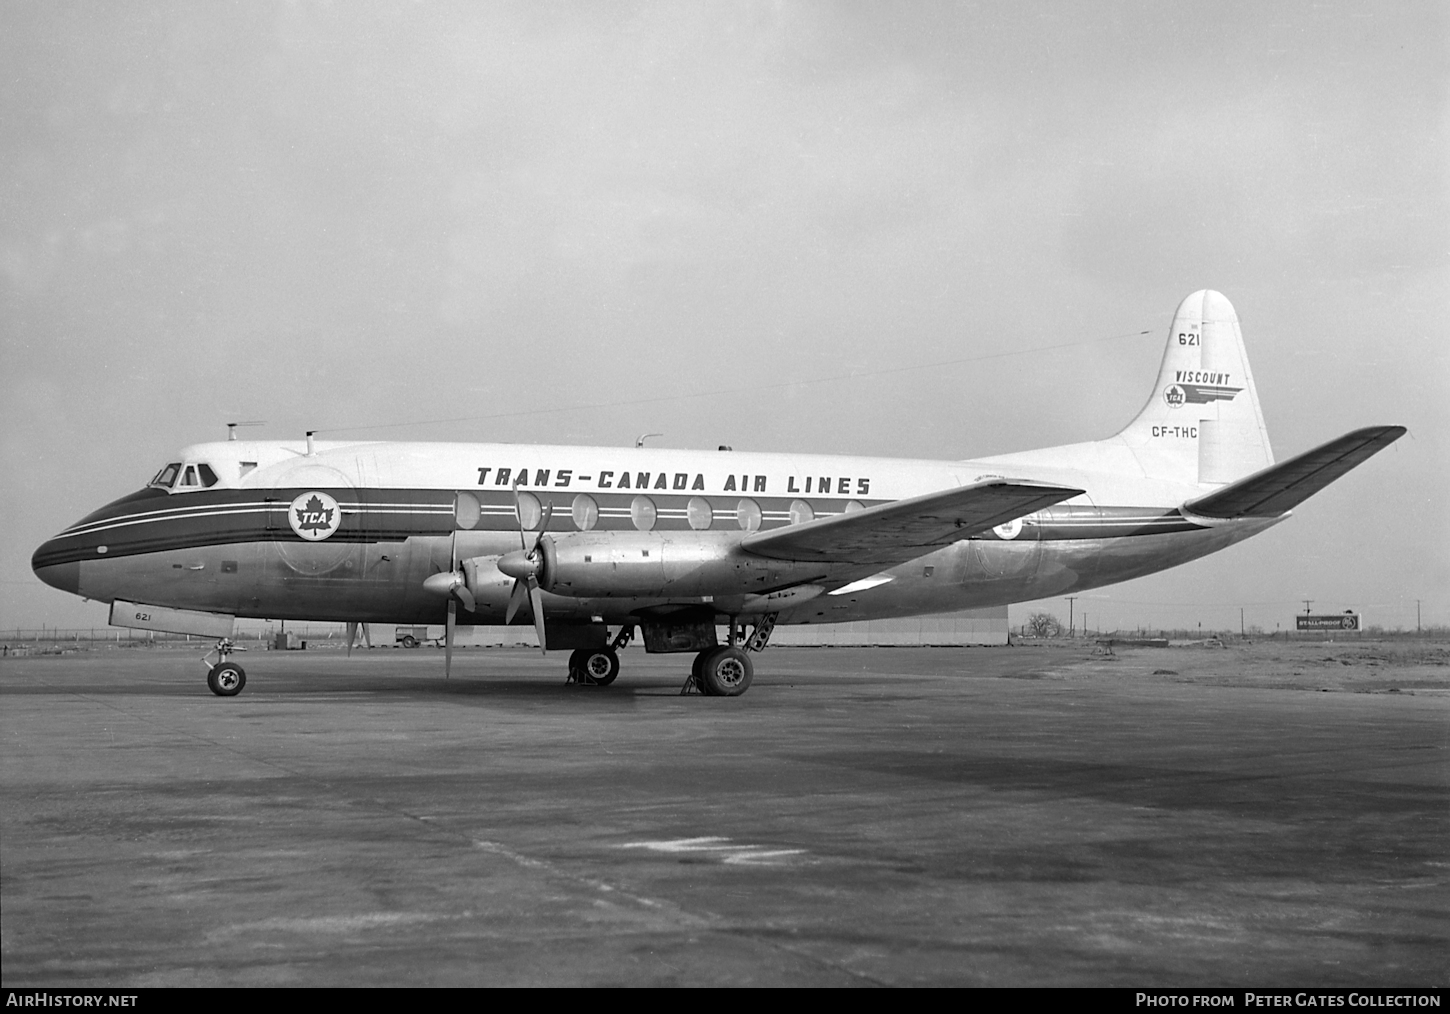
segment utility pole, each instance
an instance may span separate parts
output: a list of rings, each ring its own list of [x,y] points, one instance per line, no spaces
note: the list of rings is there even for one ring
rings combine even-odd
[[[1303,600],[1305,607],[1304,612],[1307,616],[1310,612],[1310,605],[1315,600],[1309,600],[1305,599],[1307,600]]]
[[[1073,614],[1074,604],[1076,596],[1064,597],[1069,601],[1070,611],[1070,625],[1069,636],[1073,638],[1075,629],[1074,625]]]
[[[1416,598],[1417,612],[1417,635],[1421,635],[1421,599]]]
[[[1244,614],[1244,610],[1241,606],[1240,612],[1241,616],[1241,638],[1245,638]]]

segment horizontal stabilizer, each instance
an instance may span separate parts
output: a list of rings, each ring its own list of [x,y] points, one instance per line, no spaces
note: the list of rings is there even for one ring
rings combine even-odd
[[[1080,494],[1084,490],[1023,481],[989,480],[795,525],[752,533],[742,541],[743,550],[773,559],[890,565],[901,563]]]
[[[1184,511],[1201,516],[1219,518],[1275,517],[1293,508],[1396,440],[1407,431],[1404,426],[1379,426],[1357,430],[1295,457],[1261,470],[1184,505]]]

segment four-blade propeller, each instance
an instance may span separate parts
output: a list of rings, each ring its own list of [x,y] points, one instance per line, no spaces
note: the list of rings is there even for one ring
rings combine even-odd
[[[532,548],[528,547],[524,509],[516,482],[514,488],[516,514],[519,520],[521,551],[506,554],[499,562],[500,571],[515,578],[504,621],[509,624],[526,600],[530,606],[541,650],[546,654],[546,637],[542,599],[537,576],[542,567],[542,544],[552,516],[552,501],[544,507],[539,524],[539,533]],[[424,589],[448,599],[445,633],[445,677],[451,674],[451,663],[459,602],[470,613],[476,612],[476,601],[459,558],[458,531],[473,528],[479,520],[479,502],[471,493],[463,492],[455,496],[454,513],[455,526],[450,545],[450,565],[448,570],[430,575],[424,582]],[[537,514],[537,501],[530,497],[532,513]]]
[[[460,601],[469,612],[474,612],[476,603],[458,559],[458,531],[471,505],[476,517],[477,503],[470,494],[459,494],[455,499],[455,526],[450,545],[450,570],[430,575],[424,582],[424,587],[431,593],[448,596],[447,614],[445,629],[445,679],[451,675],[451,664],[456,624],[457,607]]]
[[[501,572],[515,578],[506,612],[505,623],[510,623],[527,598],[530,605],[541,652],[547,654],[542,594],[539,588],[538,575],[542,568],[543,554],[542,547],[553,511],[552,501],[544,507],[538,535],[532,548],[528,547],[517,482],[514,486],[516,510],[520,525],[521,551],[508,554],[500,559],[498,566]]]

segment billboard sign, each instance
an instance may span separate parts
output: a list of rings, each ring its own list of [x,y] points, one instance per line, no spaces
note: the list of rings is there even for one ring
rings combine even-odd
[[[1319,615],[1307,614],[1296,614],[1296,631],[1323,631],[1346,630],[1356,631],[1360,630],[1360,615],[1355,613],[1348,612],[1344,613]]]

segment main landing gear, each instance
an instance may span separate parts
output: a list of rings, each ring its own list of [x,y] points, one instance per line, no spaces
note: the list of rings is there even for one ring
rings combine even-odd
[[[208,688],[216,695],[224,697],[233,697],[241,692],[246,682],[245,671],[241,666],[228,660],[231,653],[240,650],[230,639],[222,639],[211,652],[202,657],[203,664],[208,666],[207,681]],[[213,655],[217,657],[215,665],[210,662]]]
[[[569,674],[566,682],[581,685],[607,686],[615,680],[620,670],[620,663],[617,652],[611,647],[594,649],[578,649],[571,654],[569,664]]]
[[[748,639],[735,616],[729,619],[728,645],[703,651],[696,655],[689,677],[681,689],[681,695],[697,692],[712,696],[738,696],[744,694],[753,681],[753,664],[749,653],[758,652],[764,649],[774,628],[777,614],[773,613],[760,617]]]
[[[567,683],[585,686],[606,686],[615,681],[620,669],[619,653],[633,637],[635,628],[632,624],[623,627],[609,647],[574,650],[570,656]]]
[[[737,617],[730,617],[728,644],[708,648],[696,653],[690,674],[680,692],[683,695],[697,692],[705,695],[730,697],[744,695],[753,681],[754,669],[751,654],[765,649],[775,625],[776,614],[769,614],[756,621],[748,637]],[[606,686],[614,682],[620,670],[619,652],[632,640],[636,627],[632,624],[623,627],[609,646],[574,650],[569,659],[567,683],[582,686]]]
[[[748,689],[753,679],[753,664],[746,652],[730,645],[700,652],[696,657],[691,670],[691,675],[681,690],[682,695],[695,691],[712,696],[739,696]]]

